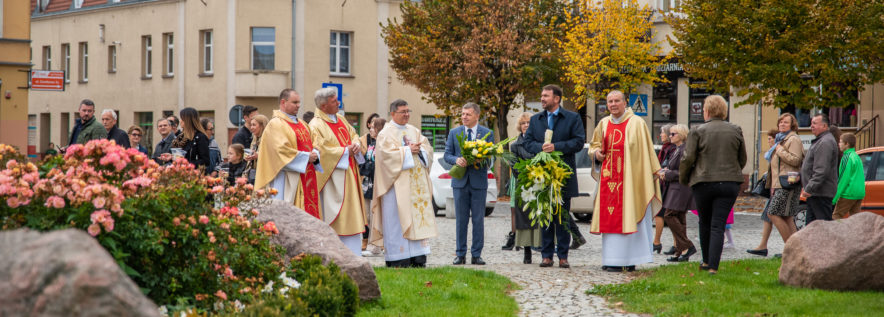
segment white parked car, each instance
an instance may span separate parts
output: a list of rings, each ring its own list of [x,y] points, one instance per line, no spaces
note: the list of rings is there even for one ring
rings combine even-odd
[[[431,165],[430,176],[433,188],[432,193],[432,205],[435,213],[439,216],[439,211],[447,208],[446,204],[447,198],[453,197],[453,190],[451,186],[451,177],[448,173],[452,166],[443,160],[444,152],[434,152],[433,155],[435,162]],[[485,216],[489,216],[493,212],[496,202],[498,194],[498,190],[495,177],[493,173],[489,170],[488,175],[488,187],[486,197],[486,205]]]
[[[583,149],[575,155],[576,174],[578,182],[578,196],[571,199],[571,211],[577,220],[583,222],[587,222],[591,220],[594,207],[594,204],[597,193],[597,181],[591,176],[592,163],[591,159],[588,155],[589,144],[585,144]]]

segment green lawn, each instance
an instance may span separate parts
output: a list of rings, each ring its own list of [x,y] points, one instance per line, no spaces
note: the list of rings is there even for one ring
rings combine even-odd
[[[884,316],[884,292],[841,292],[796,288],[782,285],[778,281],[779,259],[722,261],[718,275],[711,276],[699,269],[695,262],[663,266],[639,273],[641,277],[627,284],[595,286],[589,293],[608,297],[609,303],[622,302],[623,310],[665,316],[735,316]]]
[[[361,304],[358,316],[516,316],[519,310],[517,303],[507,294],[519,286],[504,277],[493,272],[461,268],[441,267],[428,269],[401,269],[375,268],[382,295],[379,300]]]

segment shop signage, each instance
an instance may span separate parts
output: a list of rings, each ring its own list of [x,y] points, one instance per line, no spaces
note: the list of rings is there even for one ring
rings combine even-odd
[[[38,70],[33,70],[31,73],[30,87],[34,90],[53,91],[64,91],[64,71]]]

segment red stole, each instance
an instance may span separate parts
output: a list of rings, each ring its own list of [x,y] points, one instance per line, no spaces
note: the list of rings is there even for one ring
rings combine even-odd
[[[334,123],[325,121],[339,142],[339,145],[343,147],[349,146],[352,142],[347,124],[340,117],[336,117],[337,121]],[[355,180],[357,193],[362,194],[361,183],[359,177],[358,165],[352,152],[350,153],[349,160],[349,168],[353,173]],[[347,199],[346,195],[347,191],[345,188],[344,199]],[[333,117],[337,115],[329,115]]]
[[[601,168],[599,205],[600,209],[595,212],[601,212],[600,219],[599,229],[601,233],[623,233],[623,192],[625,153],[624,154],[625,142],[625,132],[628,119],[618,124],[609,122],[606,128],[603,146],[606,156]]]
[[[314,165],[308,162],[305,172],[300,174],[300,182],[304,195],[304,211],[320,220],[319,207],[319,198],[317,184],[316,174]],[[308,153],[313,151],[312,141],[309,135],[309,132],[304,124],[287,122],[294,131],[297,138],[297,150]]]

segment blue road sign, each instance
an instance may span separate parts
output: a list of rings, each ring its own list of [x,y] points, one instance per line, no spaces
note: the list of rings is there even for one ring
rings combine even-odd
[[[632,109],[635,115],[640,116],[647,116],[648,112],[647,108],[648,102],[647,104],[648,96],[645,94],[629,94],[629,105]]]

